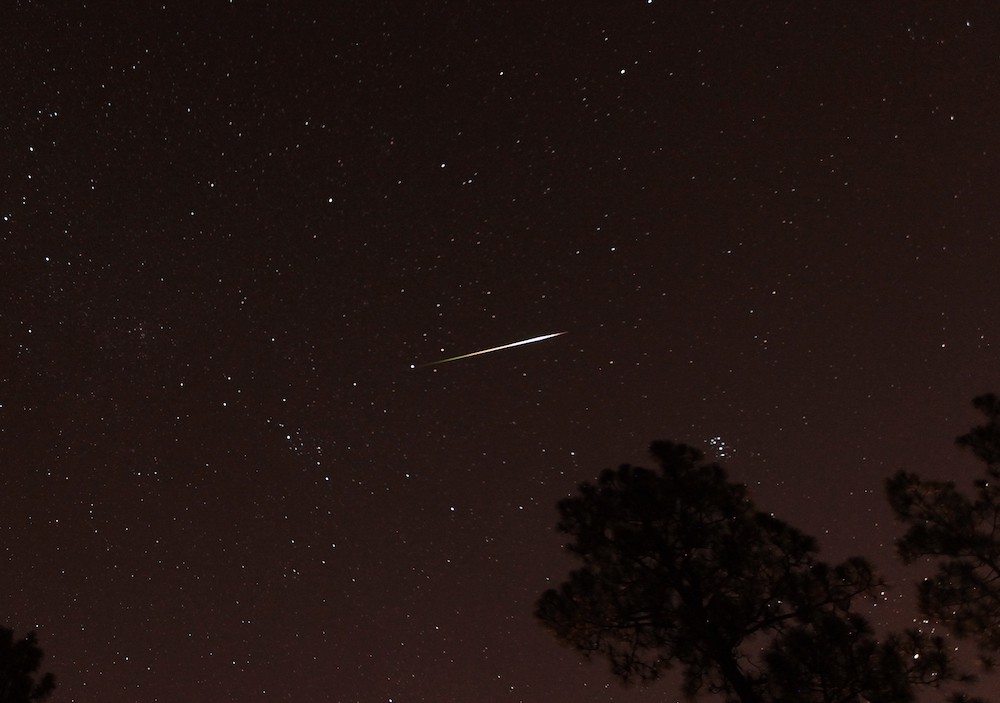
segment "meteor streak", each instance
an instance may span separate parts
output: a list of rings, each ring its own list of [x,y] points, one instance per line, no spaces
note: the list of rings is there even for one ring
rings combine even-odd
[[[514,347],[542,341],[565,334],[567,332],[559,332],[538,336],[507,344],[444,359],[419,365],[419,366],[411,364],[411,369],[416,368],[422,368],[451,362]]]

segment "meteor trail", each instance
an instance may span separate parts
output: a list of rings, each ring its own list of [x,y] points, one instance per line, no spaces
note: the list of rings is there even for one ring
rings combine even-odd
[[[567,332],[558,332],[539,336],[507,344],[444,359],[419,365],[419,366],[411,364],[411,369],[427,367],[451,362],[471,357],[527,344],[538,342],[565,334]]]

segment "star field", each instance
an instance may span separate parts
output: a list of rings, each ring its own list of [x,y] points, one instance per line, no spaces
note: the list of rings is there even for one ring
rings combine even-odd
[[[865,554],[890,578],[883,624],[908,624],[912,573],[893,560],[892,541],[899,533],[882,496],[882,480],[900,467],[964,482],[979,468],[951,444],[977,420],[968,400],[998,384],[997,343],[1000,61],[995,42],[1000,21],[992,5],[913,2],[901,7],[629,0],[613,3],[351,2],[289,6],[258,0],[103,6],[21,1],[1,26],[0,233],[4,251],[0,390],[0,625],[35,631],[59,684],[53,701],[626,702],[673,700],[671,683],[623,690],[600,663],[583,663],[532,622],[533,601],[569,570],[555,530],[555,502],[606,467],[644,459],[651,439],[698,444],[750,487],[758,504],[819,538],[826,557]],[[558,338],[425,368],[419,364],[560,331]]]

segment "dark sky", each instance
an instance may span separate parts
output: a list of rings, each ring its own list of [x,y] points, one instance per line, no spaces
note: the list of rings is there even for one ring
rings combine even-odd
[[[608,466],[644,460],[650,440],[674,438],[722,454],[734,477],[751,485],[758,504],[818,537],[829,559],[865,553],[895,582],[885,622],[909,623],[910,573],[892,561],[893,524],[881,493],[882,478],[901,468],[966,481],[979,468],[951,444],[977,420],[968,402],[998,383],[1000,18],[994,3],[448,1],[105,3],[9,2],[0,31],[0,234],[3,240],[0,390],[0,620],[20,633],[36,628],[62,703],[212,701],[624,703],[673,700],[671,686],[621,690],[600,662],[587,666],[532,622],[532,605],[571,566],[554,531],[556,501]],[[566,335],[439,366],[410,366],[563,330]]]

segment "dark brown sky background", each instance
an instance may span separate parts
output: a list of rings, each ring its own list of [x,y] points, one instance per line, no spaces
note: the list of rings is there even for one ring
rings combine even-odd
[[[968,401],[998,383],[1000,15],[993,3],[583,2],[249,2],[71,3],[11,2],[0,25],[0,291],[0,621],[20,632],[36,628],[62,702],[240,701],[622,703],[674,700],[670,684],[623,691],[598,663],[587,667],[532,622],[532,602],[570,568],[554,531],[556,501],[607,466],[644,461],[649,441],[674,438],[719,454],[762,506],[819,537],[827,557],[865,553],[895,582],[883,623],[907,624],[911,573],[894,563],[882,479],[900,467],[965,482],[978,468],[951,443],[977,420]],[[431,368],[413,365],[562,330],[561,337]]]

